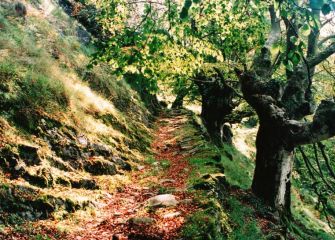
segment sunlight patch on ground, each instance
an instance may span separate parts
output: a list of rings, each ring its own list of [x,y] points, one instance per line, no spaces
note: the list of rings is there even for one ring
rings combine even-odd
[[[254,145],[258,128],[257,127],[253,128],[248,128],[244,127],[239,124],[234,124],[232,129],[234,137],[233,138],[233,143],[234,145],[237,149],[239,151],[247,157],[252,159],[256,151],[255,145]]]
[[[113,104],[100,96],[96,93],[92,91],[89,87],[81,82],[77,81],[72,81],[75,79],[67,78],[69,79],[65,79],[66,83],[66,85],[69,90],[73,95],[73,96],[72,100],[74,104],[86,110],[86,111],[94,113],[94,112],[98,112],[103,114],[108,113],[115,113],[116,109]]]
[[[201,113],[201,105],[197,104],[187,104],[186,103],[185,108],[195,113],[196,114],[200,115]]]
[[[42,0],[41,3],[41,7],[43,10],[45,16],[47,16],[51,14],[55,9],[56,7],[51,0]]]
[[[327,224],[316,217],[314,213],[307,208],[304,208],[303,210],[305,215],[309,217],[308,218],[312,219],[321,226],[322,226],[322,229],[329,233],[332,233],[332,229],[327,225],[329,224]]]
[[[315,208],[315,206],[310,205],[304,202],[301,198],[301,196],[298,189],[294,188],[292,188],[292,210],[297,219],[308,228],[319,228],[325,231],[325,232],[333,234],[335,229],[331,229],[325,220],[320,219],[320,212],[318,212]]]

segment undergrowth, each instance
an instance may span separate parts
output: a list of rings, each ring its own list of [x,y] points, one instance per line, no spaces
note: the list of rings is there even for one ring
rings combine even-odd
[[[242,202],[238,197],[230,193],[230,188],[235,188],[243,190],[250,188],[252,175],[254,167],[254,163],[244,156],[232,146],[226,145],[220,150],[200,137],[198,132],[200,128],[196,126],[196,119],[186,127],[180,130],[180,135],[186,137],[192,136],[192,141],[198,143],[197,153],[188,160],[193,168],[188,180],[189,187],[191,191],[196,191],[194,194],[202,209],[189,217],[182,231],[182,236],[186,239],[191,239],[204,240],[211,239],[215,240],[228,239],[265,239],[262,232],[255,217],[255,209]],[[198,190],[192,190],[194,188]]]
[[[253,172],[254,170],[254,162],[245,156],[232,146],[225,144],[222,149],[219,149],[209,143],[201,144],[201,146],[196,154],[189,160],[193,170],[189,178],[189,186],[197,188],[206,188],[204,190],[200,190],[195,194],[200,202],[203,209],[190,216],[182,232],[183,236],[187,239],[225,239],[244,240],[248,239],[252,240],[257,239],[279,239],[283,231],[288,231],[290,236],[296,239],[333,239],[333,234],[325,232],[320,224],[319,220],[306,216],[306,212],[314,210],[308,210],[308,206],[298,197],[300,193],[295,187],[292,202],[292,208],[293,218],[288,225],[283,224],[277,225],[269,222],[265,229],[262,228],[261,222],[268,218],[263,216],[271,216],[271,209],[267,207],[250,193]],[[215,178],[223,176],[222,172],[226,180],[226,187],[224,183],[215,183]],[[193,135],[191,127],[187,130],[181,130],[183,135]],[[218,222],[217,214],[220,214],[224,222]],[[214,190],[216,185],[221,185],[223,190]],[[194,141],[201,141],[199,138]],[[217,226],[224,226],[221,229]]]

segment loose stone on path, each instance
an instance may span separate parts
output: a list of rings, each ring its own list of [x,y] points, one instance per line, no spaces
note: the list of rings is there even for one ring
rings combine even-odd
[[[179,203],[178,202],[173,194],[161,194],[163,195],[158,195],[150,198],[147,200],[148,204],[148,206],[153,207],[158,207],[162,206],[164,207],[175,206]]]

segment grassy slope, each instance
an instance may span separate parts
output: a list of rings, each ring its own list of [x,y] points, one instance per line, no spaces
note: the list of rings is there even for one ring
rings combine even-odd
[[[74,163],[67,161],[60,156],[61,151],[57,151],[49,144],[55,135],[61,137],[56,141],[62,151],[62,146],[70,146],[84,156],[89,151],[94,151],[88,161],[109,162],[111,157],[118,157],[130,165],[143,159],[143,153],[147,152],[151,137],[151,116],[140,100],[139,96],[122,80],[110,74],[107,66],[97,66],[90,70],[85,69],[89,61],[88,55],[94,51],[92,46],[83,44],[77,36],[79,24],[66,14],[54,1],[47,0],[21,1],[27,5],[28,14],[25,20],[15,15],[13,1],[1,1],[0,6],[0,160],[0,196],[10,200],[8,206],[18,206],[19,211],[27,211],[26,215],[0,211],[0,224],[16,224],[21,217],[28,218],[31,205],[39,201],[46,205],[61,201],[65,202],[52,209],[53,216],[61,218],[76,209],[88,206],[104,194],[104,190],[111,190],[121,183],[126,183],[127,179],[119,165],[115,163],[119,174],[111,176],[100,174],[92,174],[79,168],[73,168]],[[22,145],[35,147],[41,162],[37,164],[29,164],[23,159],[17,157],[26,172],[18,177],[11,173],[12,163],[5,155],[18,156]],[[100,148],[108,148],[108,156],[94,153],[106,150]],[[83,147],[88,141],[91,147]],[[94,186],[86,186],[81,180]],[[26,193],[20,193],[19,189],[23,188]],[[29,208],[19,205],[30,204]],[[97,188],[100,190],[91,190],[86,188]],[[74,189],[75,184],[79,185]]]

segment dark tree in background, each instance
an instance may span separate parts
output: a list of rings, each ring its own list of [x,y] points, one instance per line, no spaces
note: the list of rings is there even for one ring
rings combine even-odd
[[[232,143],[232,133],[230,127],[225,124],[230,122],[226,119],[241,102],[237,95],[238,95],[233,87],[226,82],[232,82],[232,80],[225,78],[221,70],[210,65],[209,69],[200,71],[196,76],[194,80],[195,83],[198,87],[201,98],[201,104],[202,108],[201,115],[202,120],[213,143],[221,148],[224,143]],[[234,82],[235,87],[237,88],[236,82]]]

